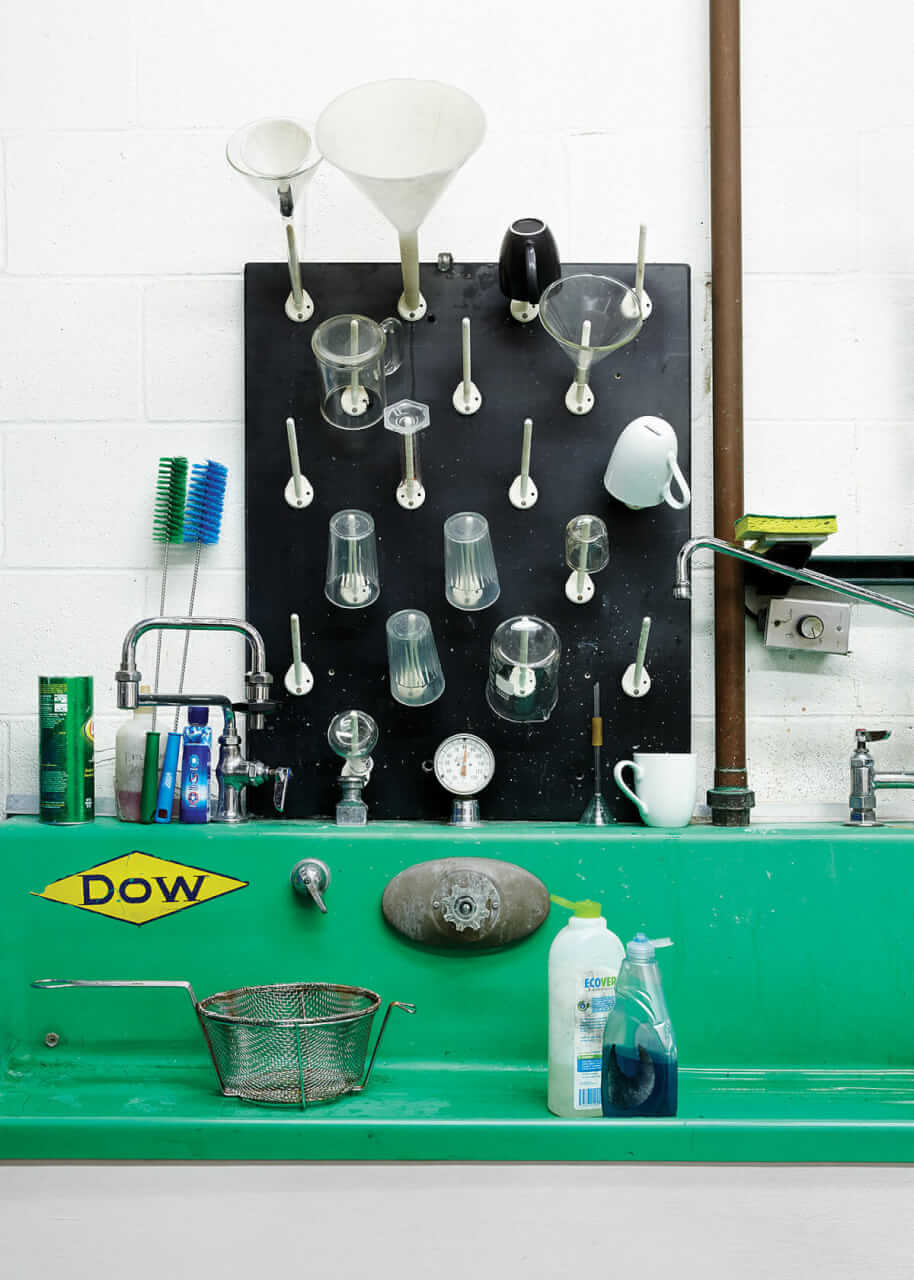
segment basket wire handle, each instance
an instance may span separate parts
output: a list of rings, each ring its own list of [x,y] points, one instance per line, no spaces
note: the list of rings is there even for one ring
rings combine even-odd
[[[409,1014],[416,1014],[416,1008],[415,1004],[391,1001],[388,1006],[379,1032],[377,1037],[365,1076],[360,1084],[352,1088],[351,1092],[356,1093],[363,1091],[367,1085],[386,1026],[392,1010],[398,1008]]]
[[[201,1014],[200,1007],[190,982],[179,980],[84,980],[74,979],[45,978],[32,981],[31,987],[46,990],[83,987],[88,988],[157,988],[182,989],[186,991],[191,1001],[206,1042],[207,1046],[221,1089],[225,1092],[225,1084],[213,1048],[205,1021]]]

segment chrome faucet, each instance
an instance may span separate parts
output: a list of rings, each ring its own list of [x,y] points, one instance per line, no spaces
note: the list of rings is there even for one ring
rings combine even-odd
[[[871,731],[857,728],[855,749],[850,759],[851,784],[849,800],[850,812],[848,825],[867,827],[882,826],[876,816],[876,789],[914,789],[914,773],[906,771],[876,772],[874,759],[868,749],[869,742],[887,740],[891,735],[891,730]]]
[[[117,685],[117,705],[119,709],[134,709],[140,704],[139,686],[141,677],[135,662],[136,645],[141,636],[150,631],[228,631],[244,635],[248,640],[252,654],[252,667],[245,675],[245,693],[248,704],[248,727],[257,730],[264,728],[263,712],[252,710],[250,704],[268,702],[272,677],[266,669],[265,646],[260,633],[243,619],[175,616],[147,618],[138,622],[127,632],[122,645],[121,668],[114,674]]]
[[[865,587],[808,569],[780,565],[765,556],[746,550],[742,546],[714,537],[703,536],[690,539],[681,546],[676,559],[676,578],[673,590],[674,598],[691,600],[690,566],[692,557],[696,551],[706,549],[737,559],[766,571],[822,588],[856,601],[875,605],[914,619],[914,605],[872,591]]]
[[[259,786],[268,779],[274,780],[274,806],[280,814],[283,810],[291,770],[285,766],[272,767],[244,758],[232,703],[225,695],[156,693],[143,695],[139,691],[141,675],[135,664],[136,642],[149,630],[228,631],[240,633],[248,639],[252,653],[252,666],[245,678],[248,726],[262,729],[272,677],[266,669],[265,648],[259,632],[244,620],[226,618],[156,617],[139,621],[130,628],[123,642],[120,668],[115,674],[118,708],[133,709],[139,706],[215,706],[223,710],[223,734],[219,737],[220,753],[215,772],[218,784],[218,799],[213,822],[235,824],[247,822],[246,789],[249,785]],[[252,710],[252,706],[262,706],[264,710]]]
[[[705,549],[738,559],[771,573],[777,573],[791,579],[825,589],[855,601],[875,605],[914,620],[914,605],[872,591],[867,588],[808,569],[776,564],[769,558],[744,549],[739,545],[709,536],[691,538],[681,546],[676,559],[676,577],[673,592],[677,599],[691,599],[690,569],[692,557],[696,551]],[[875,818],[875,790],[881,788],[914,788],[914,772],[877,773],[873,759],[867,748],[868,742],[888,738],[891,731],[875,731],[857,730],[856,748],[851,758],[850,825],[870,827],[880,825]]]

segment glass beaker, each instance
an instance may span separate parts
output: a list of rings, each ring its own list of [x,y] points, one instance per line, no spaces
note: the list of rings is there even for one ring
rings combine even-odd
[[[477,611],[488,607],[499,598],[500,586],[487,519],[477,512],[461,512],[449,516],[444,523],[445,590],[447,599],[454,607],[466,611]]]
[[[322,322],[313,333],[311,343],[321,377],[320,412],[329,425],[346,430],[363,430],[381,421],[386,405],[386,375],[397,371],[401,364],[401,322],[391,316],[379,323],[363,315],[347,314],[332,317]]]
[[[325,592],[327,599],[338,607],[352,609],[365,607],[373,603],[381,594],[374,521],[370,514],[361,510],[347,509],[335,513],[329,520],[329,537]]]
[[[444,691],[445,682],[429,617],[422,610],[400,610],[387,619],[386,630],[391,696],[404,706],[424,706],[436,701]]]
[[[509,619],[497,626],[491,641],[489,671],[486,694],[489,706],[499,717],[517,723],[534,723],[547,721],[557,703],[561,645],[557,632],[549,623],[537,617],[524,615]]]

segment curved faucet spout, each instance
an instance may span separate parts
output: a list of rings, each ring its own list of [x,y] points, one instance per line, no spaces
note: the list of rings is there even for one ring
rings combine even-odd
[[[245,635],[251,648],[253,662],[252,669],[257,674],[264,674],[266,670],[265,646],[261,635],[253,626],[242,619],[183,616],[160,616],[141,620],[133,625],[125,636],[122,647],[121,668],[128,673],[135,671],[135,654],[138,640],[149,631],[163,630],[197,631],[230,631]]]
[[[690,561],[697,550],[705,549],[737,559],[771,573],[777,573],[785,577],[830,591],[855,601],[874,605],[914,619],[914,605],[872,591],[865,587],[809,569],[776,564],[767,557],[745,549],[740,545],[710,536],[698,536],[690,539],[683,544],[676,556],[676,576],[673,590],[674,598],[691,599]]]

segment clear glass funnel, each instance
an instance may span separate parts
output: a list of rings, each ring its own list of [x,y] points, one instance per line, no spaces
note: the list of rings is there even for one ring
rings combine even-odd
[[[397,308],[403,320],[418,320],[427,310],[419,286],[418,229],[457,171],[479,147],[485,134],[485,116],[475,100],[458,88],[434,81],[391,79],[354,87],[331,102],[320,115],[316,128],[317,145],[328,161],[347,175],[399,232],[404,291]]]
[[[594,364],[635,338],[643,325],[643,316],[637,293],[616,278],[587,274],[562,277],[547,288],[540,299],[540,319],[545,329],[575,364],[575,378],[566,396],[566,405],[572,413],[586,413],[593,407],[594,397],[589,385],[590,370]]]
[[[290,278],[292,291],[286,303],[286,312],[290,319],[300,322],[309,319],[313,313],[313,303],[302,285],[295,225],[296,216],[301,212],[304,190],[314,175],[322,157],[314,141],[313,132],[309,126],[292,119],[274,118],[254,121],[239,128],[228,141],[225,154],[231,167],[248,180],[250,186],[278,210],[285,227]]]

